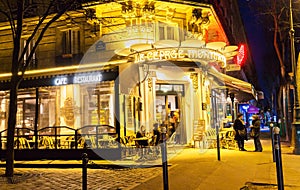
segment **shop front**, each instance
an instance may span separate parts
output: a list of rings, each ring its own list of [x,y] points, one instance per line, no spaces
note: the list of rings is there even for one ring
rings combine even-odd
[[[121,64],[107,69],[85,69],[81,68],[76,72],[64,67],[64,74],[51,69],[35,71],[26,74],[24,80],[20,85],[18,97],[18,104],[16,134],[16,159],[59,158],[71,159],[73,154],[77,159],[81,152],[87,151],[96,158],[96,155],[107,155],[116,159],[121,157],[121,138],[135,135],[142,125],[146,127],[146,131],[151,134],[155,124],[167,128],[167,133],[169,137],[176,132],[176,143],[184,145],[193,145],[197,129],[206,131],[221,125],[222,119],[226,116],[228,103],[226,93],[228,88],[220,88],[220,83],[224,83],[223,79],[212,77],[216,75],[220,76],[217,71],[211,72],[206,59],[183,60],[178,59],[174,60],[163,60],[138,63]],[[2,115],[6,115],[9,101],[9,80],[2,79],[1,108]],[[7,118],[2,116],[1,125],[1,153],[3,157],[6,147]]]
[[[88,6],[85,7],[91,18],[82,18],[83,23],[76,25],[72,28],[65,28],[63,21],[52,35],[54,42],[45,48],[43,52],[56,52],[63,60],[76,55],[77,50],[85,53],[79,66],[62,66],[61,60],[54,60],[50,58],[45,63],[54,63],[60,67],[27,71],[19,89],[16,134],[16,149],[22,151],[43,151],[44,158],[59,154],[62,157],[71,155],[62,151],[109,151],[109,149],[119,149],[135,137],[137,133],[143,125],[147,133],[151,135],[155,125],[167,128],[168,138],[175,134],[176,143],[183,145],[193,145],[196,138],[199,134],[222,125],[222,120],[230,115],[234,118],[233,110],[239,94],[244,92],[252,97],[252,85],[224,74],[225,69],[228,62],[233,63],[234,56],[238,55],[238,46],[231,45],[212,5],[193,2],[168,2],[164,1],[144,2],[136,1],[132,4],[126,3],[113,2]],[[0,126],[1,138],[0,149],[5,150],[5,139],[7,127],[7,115],[9,96],[9,74],[4,74],[0,76],[1,121]],[[77,47],[76,51],[64,54],[62,43]],[[228,106],[229,94],[236,94],[232,99],[232,107]],[[46,155],[45,151],[57,151],[57,154]],[[88,30],[92,25],[94,37],[90,36]],[[63,39],[57,40],[59,35]]]
[[[228,128],[232,127],[233,123],[236,118],[237,113],[244,112],[240,109],[240,105],[243,104],[249,105],[257,100],[257,95],[255,90],[252,84],[222,73],[217,72],[215,69],[210,69],[209,75],[214,78],[216,82],[214,84],[212,88],[215,95],[211,96],[215,99],[211,101],[215,101],[217,106],[215,109],[218,113],[218,121],[216,125],[220,126],[220,128]],[[243,119],[248,122],[246,118]]]
[[[115,143],[120,135],[120,128],[118,120],[116,119],[118,95],[118,88],[116,88],[118,73],[118,67],[104,68],[99,67],[86,69],[85,66],[80,66],[75,69],[75,67],[65,67],[59,71],[58,68],[35,70],[25,73],[24,79],[20,84],[18,95],[17,120],[15,136],[16,159],[26,159],[31,156],[35,155],[35,158],[47,158],[48,153],[41,154],[40,152],[56,151],[54,158],[58,158],[71,157],[65,151],[71,151],[76,158],[83,150],[92,149],[116,149],[120,147]],[[1,115],[7,115],[9,103],[9,88],[10,82],[3,77],[1,81]],[[6,146],[7,122],[8,117],[2,117],[0,131],[0,148],[3,156]],[[120,151],[115,151],[113,157],[120,157]],[[33,151],[29,154],[18,153],[18,151]]]
[[[231,114],[227,99],[229,89],[239,90],[243,93],[247,93],[252,89],[252,85],[224,74],[217,70],[215,65],[221,68],[226,66],[226,56],[212,48],[200,47],[192,46],[201,42],[196,40],[191,40],[189,48],[178,46],[172,49],[171,44],[176,44],[176,41],[159,41],[150,46],[146,44],[132,44],[130,48],[133,53],[124,54],[126,48],[115,53],[121,52],[124,57],[130,62],[120,74],[120,78],[121,94],[124,94],[124,105],[121,109],[122,120],[120,125],[124,124],[124,136],[133,135],[138,131],[140,126],[145,126],[147,131],[151,133],[155,124],[167,128],[167,133],[170,137],[175,132],[177,137],[176,144],[194,145],[194,140],[198,133],[204,132],[221,126],[224,119]],[[138,99],[138,106],[139,111],[134,115],[131,107],[132,103],[131,98]],[[229,78],[241,83],[233,87],[228,85],[233,82]],[[142,51],[138,50],[143,47]],[[161,44],[164,44],[163,48]]]

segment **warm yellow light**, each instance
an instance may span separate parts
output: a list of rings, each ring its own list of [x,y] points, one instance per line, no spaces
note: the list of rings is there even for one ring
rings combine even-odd
[[[115,65],[127,63],[127,59],[125,60],[121,60],[106,62],[94,63],[88,64],[84,64],[69,66],[62,67],[48,68],[44,69],[34,70],[25,71],[24,78],[38,76],[47,76],[55,74],[63,74],[67,73],[69,74],[79,72],[91,71],[108,69],[109,67],[109,65]],[[13,75],[10,73],[3,73],[1,74],[0,75],[0,80],[11,79],[9,78]],[[17,74],[21,75],[21,71]]]

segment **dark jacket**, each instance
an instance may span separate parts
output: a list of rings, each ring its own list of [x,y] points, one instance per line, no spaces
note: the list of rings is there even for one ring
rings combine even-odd
[[[141,141],[136,141],[136,145],[139,147],[144,146],[148,146],[148,140],[139,140]],[[140,138],[145,137],[145,133],[144,133],[140,131],[139,130],[136,134],[136,138]]]
[[[136,138],[138,138],[145,137],[145,133],[143,133],[139,131],[136,133]]]
[[[256,137],[260,135],[260,127],[261,123],[260,119],[256,119],[252,121],[252,126],[251,130],[254,130],[254,137]]]
[[[234,122],[234,123],[233,127],[236,132],[235,139],[236,140],[241,140],[246,138],[241,136],[240,136],[238,132],[238,130],[246,130],[245,126],[240,119],[236,119]]]
[[[157,145],[159,144],[161,137],[160,131],[157,129],[153,129],[153,138],[156,134],[156,138],[154,144]]]

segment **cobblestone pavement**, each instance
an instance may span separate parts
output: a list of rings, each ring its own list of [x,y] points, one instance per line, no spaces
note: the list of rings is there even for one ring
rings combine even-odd
[[[173,157],[169,161],[168,173],[170,189],[175,190],[228,190],[241,189],[246,190],[271,189],[278,189],[277,184],[277,180],[276,163],[273,161],[271,140],[261,140],[265,151],[257,153],[253,151],[254,148],[253,141],[249,141],[245,142],[245,148],[249,151],[244,151],[221,149],[221,160],[218,161],[216,155],[216,149],[205,150],[194,148],[187,148],[174,151]],[[160,158],[155,161],[142,161],[138,162],[134,159],[124,160],[120,161],[120,165],[132,167],[121,169],[108,169],[104,162],[96,160],[90,163],[99,167],[95,169],[88,169],[88,190],[158,190],[163,189],[163,180],[162,167],[157,167],[161,162]],[[0,190],[33,190],[59,190],[63,189],[82,190],[82,171],[80,168],[76,169],[54,169],[50,168],[44,169],[15,168],[15,184],[7,184],[6,178],[0,176]],[[290,190],[300,190],[300,156],[292,154],[292,150],[288,144],[282,143],[282,160],[284,183],[285,189]],[[41,160],[43,161],[30,161],[30,163],[61,164],[59,163],[68,164],[69,163],[80,164],[80,161],[65,161],[55,160],[50,162]],[[5,168],[0,168],[0,175],[4,174]],[[24,160],[24,164],[29,163]],[[112,164],[119,164],[115,162]]]
[[[6,178],[2,177],[0,179],[0,190],[32,190],[36,189],[43,190],[82,190],[82,169],[52,169],[54,168],[39,169],[15,168],[15,184],[7,184]],[[136,186],[151,178],[159,175],[162,173],[162,169],[159,167],[151,167],[153,168],[115,169],[88,169],[88,190],[104,190],[131,189]],[[4,174],[4,168],[0,168],[0,173]]]

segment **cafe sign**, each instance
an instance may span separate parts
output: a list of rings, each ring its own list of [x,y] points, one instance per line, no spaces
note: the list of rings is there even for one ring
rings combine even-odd
[[[217,51],[211,49],[203,48],[192,48],[194,49],[186,48],[179,48],[181,49],[175,48],[169,48],[167,49],[163,48],[165,49],[161,49],[153,50],[153,49],[140,52],[132,54],[134,55],[134,62],[137,63],[141,63],[147,61],[156,61],[171,60],[187,58],[194,59],[199,59],[203,60],[210,61],[222,62],[222,65],[226,66],[226,57],[221,53]]]
[[[92,83],[101,82],[103,78],[102,73],[95,72],[97,73],[92,73],[78,74],[71,77],[69,76],[59,76],[54,78],[53,82],[55,86],[65,85],[70,84],[79,84]]]

